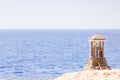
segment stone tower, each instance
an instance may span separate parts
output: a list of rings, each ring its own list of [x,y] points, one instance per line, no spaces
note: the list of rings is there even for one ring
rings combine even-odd
[[[84,66],[84,70],[98,70],[107,69],[111,69],[111,67],[107,65],[107,62],[105,57],[104,56],[104,42],[106,39],[104,37],[97,33],[98,34],[96,34],[89,39],[90,51],[90,55],[88,63]]]

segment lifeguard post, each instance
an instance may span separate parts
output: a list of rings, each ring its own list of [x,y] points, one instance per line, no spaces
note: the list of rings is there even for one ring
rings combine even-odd
[[[98,34],[96,34],[89,39],[90,50],[90,54],[89,61],[88,61],[87,65],[84,66],[84,70],[98,70],[107,69],[111,69],[111,67],[107,65],[107,62],[105,57],[104,56],[104,42],[106,39],[104,37],[97,33]]]

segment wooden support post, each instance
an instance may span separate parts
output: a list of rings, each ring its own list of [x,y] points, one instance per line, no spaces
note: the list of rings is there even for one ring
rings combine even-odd
[[[102,41],[102,57],[104,57],[104,41]]]
[[[90,41],[91,45],[90,48],[91,46],[91,52],[90,50],[91,54],[91,57],[93,57],[93,49],[92,45],[93,47],[93,43],[94,42]]]

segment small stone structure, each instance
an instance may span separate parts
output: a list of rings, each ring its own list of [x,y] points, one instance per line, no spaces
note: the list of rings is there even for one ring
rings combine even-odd
[[[90,55],[89,60],[87,64],[87,65],[84,66],[84,70],[98,70],[107,69],[111,69],[111,67],[107,65],[107,62],[105,57],[104,56],[104,42],[106,39],[104,37],[97,33],[98,34],[96,34],[89,39],[90,49]]]

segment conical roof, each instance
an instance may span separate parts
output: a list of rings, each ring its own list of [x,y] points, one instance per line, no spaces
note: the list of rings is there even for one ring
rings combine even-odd
[[[97,33],[98,34],[93,35],[90,39],[91,40],[106,40],[103,36]]]

